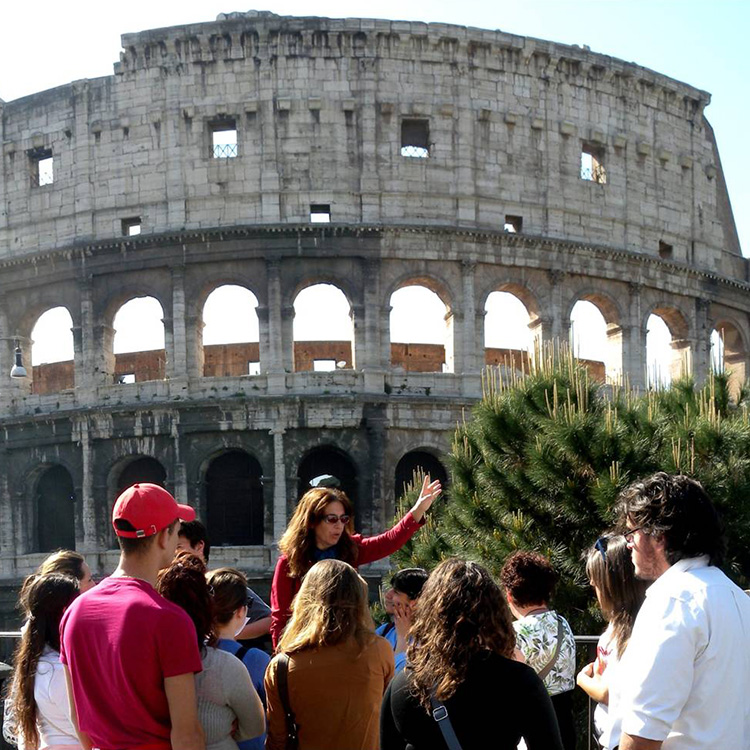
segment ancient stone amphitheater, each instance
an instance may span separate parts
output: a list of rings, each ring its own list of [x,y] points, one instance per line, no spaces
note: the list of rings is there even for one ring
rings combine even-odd
[[[419,464],[438,474],[456,422],[480,392],[483,365],[524,356],[485,347],[485,301],[494,291],[508,291],[524,302],[535,342],[568,339],[572,306],[581,299],[594,303],[607,321],[607,342],[594,373],[644,387],[646,320],[655,313],[670,327],[674,367],[706,373],[712,330],[724,336],[724,359],[738,378],[744,377],[750,333],[747,261],[742,258],[714,137],[704,114],[710,95],[647,69],[580,48],[490,31],[445,25],[357,19],[292,18],[252,12],[220,16],[215,22],[126,34],[113,76],[84,80],[0,105],[2,116],[2,171],[0,175],[0,390],[0,575],[7,591],[51,549],[69,545],[85,552],[95,570],[111,569],[115,553],[107,516],[117,489],[136,479],[159,481],[199,509],[214,538],[213,562],[238,564],[260,580],[267,578],[290,509],[309,476],[328,470],[339,475],[356,500],[358,528],[380,530],[393,513],[397,485]],[[391,294],[415,283],[434,291],[445,305],[449,336],[445,347],[392,345],[388,330]],[[350,304],[354,341],[294,342],[294,300],[301,290],[320,281],[340,287]],[[259,341],[204,348],[202,310],[209,293],[225,284],[245,286],[258,300]],[[163,310],[164,350],[114,355],[113,318],[125,301],[145,295],[157,299]],[[73,322],[75,361],[30,368],[31,331],[42,312],[65,306]],[[17,341],[30,377],[9,379]],[[337,361],[333,371],[313,371],[316,358]]]

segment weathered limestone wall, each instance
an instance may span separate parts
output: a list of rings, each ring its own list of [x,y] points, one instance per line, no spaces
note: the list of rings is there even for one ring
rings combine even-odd
[[[82,81],[3,105],[3,165],[0,188],[5,210],[0,218],[0,256],[10,257],[121,235],[121,221],[138,215],[144,232],[160,233],[207,227],[307,222],[311,204],[330,204],[334,223],[445,225],[502,230],[506,215],[522,216],[524,233],[602,244],[656,257],[660,240],[673,246],[673,259],[728,276],[744,276],[733,228],[724,215],[725,192],[712,133],[702,114],[710,95],[638,66],[577,48],[495,32],[442,25],[383,21],[282,18],[263,13],[193,26],[160,29],[122,36],[124,51],[112,77]],[[404,117],[429,120],[430,159],[400,157],[400,128]],[[211,159],[210,129],[222,116],[236,123],[238,157]],[[579,179],[582,144],[603,150],[607,185]],[[33,188],[29,176],[34,148],[50,149],[54,159],[54,184]]]

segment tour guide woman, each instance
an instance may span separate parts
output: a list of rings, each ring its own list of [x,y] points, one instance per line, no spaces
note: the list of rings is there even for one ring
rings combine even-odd
[[[272,622],[271,631],[274,648],[290,616],[290,607],[305,575],[316,562],[325,559],[338,559],[357,567],[386,557],[401,548],[424,522],[424,515],[441,492],[440,480],[432,481],[426,475],[418,500],[409,512],[390,530],[373,537],[364,537],[354,532],[352,503],[343,491],[329,487],[317,487],[306,492],[299,502],[286,530],[279,543],[281,554],[276,566],[271,589]]]

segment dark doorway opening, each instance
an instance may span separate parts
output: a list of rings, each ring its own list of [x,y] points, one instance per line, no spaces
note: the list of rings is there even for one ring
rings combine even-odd
[[[49,552],[59,549],[75,549],[75,492],[72,478],[65,467],[57,465],[46,470],[39,479],[36,490],[37,529],[38,533],[37,545],[40,552]]]
[[[207,528],[209,537],[213,545],[262,545],[264,541],[264,530],[263,526],[264,506],[261,465],[255,458],[241,450],[232,450],[217,457],[211,461],[205,476],[206,488]]]
[[[397,465],[395,473],[395,497],[398,501],[405,493],[405,485],[413,481],[415,471],[419,471],[430,475],[432,481],[439,479],[444,490],[447,484],[447,473],[441,462],[431,453],[424,451],[411,451],[403,456]]]
[[[120,474],[118,482],[117,491],[118,496],[125,489],[136,483],[152,483],[163,487],[166,479],[166,472],[162,465],[154,458],[146,456],[136,459],[127,465]]]
[[[324,474],[334,475],[341,483],[341,488],[355,505],[357,500],[357,474],[355,466],[345,453],[333,447],[322,447],[311,450],[300,463],[298,470],[298,499],[310,488],[309,481],[315,477]]]

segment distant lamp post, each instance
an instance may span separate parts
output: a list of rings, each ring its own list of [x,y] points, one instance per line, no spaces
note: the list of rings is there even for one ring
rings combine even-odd
[[[22,352],[19,341],[15,340],[15,362],[10,372],[10,378],[24,378],[28,375],[27,371],[22,362]]]

